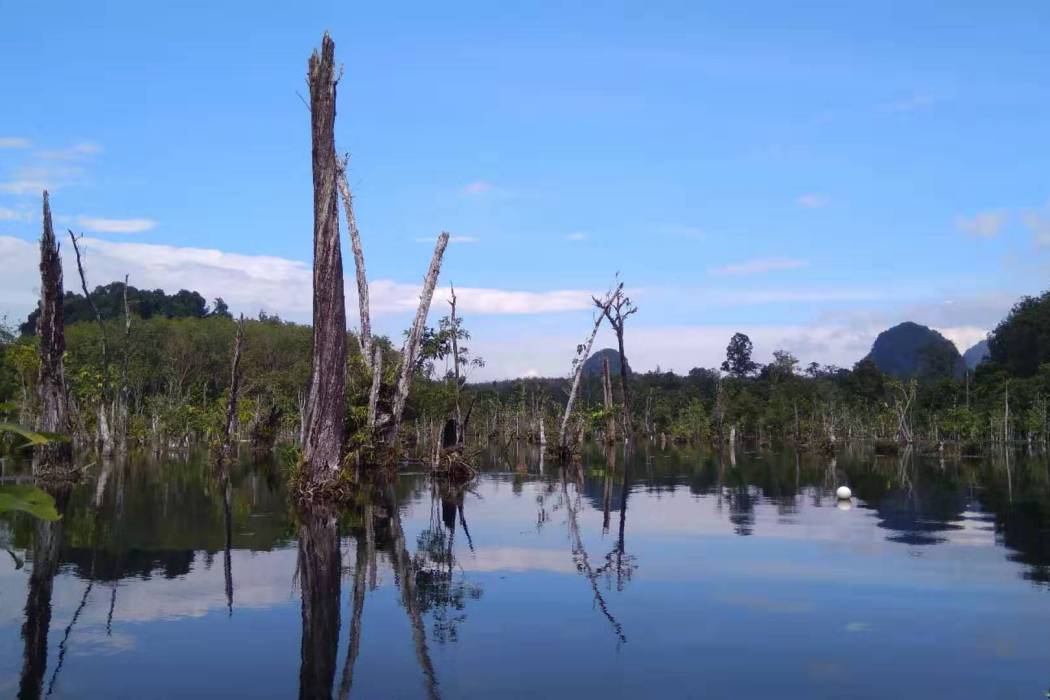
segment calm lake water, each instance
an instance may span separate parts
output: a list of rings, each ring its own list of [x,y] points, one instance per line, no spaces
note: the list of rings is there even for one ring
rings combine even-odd
[[[91,478],[57,499],[63,518],[51,524],[21,512],[0,513],[0,540],[12,551],[0,560],[0,696],[106,698],[265,697],[413,697],[1043,698],[1050,681],[1050,473],[1043,458],[942,461],[934,457],[877,458],[861,451],[832,458],[768,452],[723,455],[641,445],[630,454],[588,454],[579,470],[540,464],[536,451],[525,447],[488,455],[478,481],[455,490],[410,473],[336,517],[324,512],[297,516],[287,503],[279,466],[240,462],[226,480],[202,458],[133,459],[92,467]],[[837,503],[833,490],[844,483],[855,492],[852,504]]]

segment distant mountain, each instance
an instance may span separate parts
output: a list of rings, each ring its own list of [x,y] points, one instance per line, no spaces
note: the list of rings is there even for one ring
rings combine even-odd
[[[609,359],[611,375],[615,377],[620,375],[620,357],[619,353],[616,349],[606,348],[593,353],[584,364],[583,371],[583,377],[598,376],[602,374],[603,361],[606,357]],[[628,362],[628,369],[630,372],[630,366]]]
[[[990,356],[990,352],[987,339],[977,343],[971,347],[962,355],[968,369],[973,370]]]
[[[881,371],[898,378],[913,378],[962,377],[966,369],[966,364],[955,345],[939,333],[925,326],[911,322],[905,322],[883,332],[876,338],[871,351],[865,359],[871,359]]]

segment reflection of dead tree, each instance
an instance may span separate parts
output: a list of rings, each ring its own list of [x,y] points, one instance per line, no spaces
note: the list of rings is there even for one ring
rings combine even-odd
[[[627,503],[629,490],[628,474],[629,466],[625,458],[620,487],[620,508],[618,533],[616,543],[612,551],[605,557],[606,561],[596,572],[597,576],[611,572],[615,575],[617,591],[623,592],[625,583],[630,580],[637,567],[634,557],[625,553],[625,538]]]
[[[417,596],[415,574],[410,555],[407,549],[398,506],[391,489],[388,493],[387,506],[390,514],[392,557],[398,582],[402,595],[402,602],[410,621],[417,660],[423,672],[428,696],[434,699],[439,698],[438,683],[433,665],[428,651],[422,614],[419,609]]]
[[[352,608],[348,648],[341,681],[339,695],[340,700],[344,700],[349,697],[349,693],[352,686],[353,668],[359,653],[361,641],[361,622],[365,597],[366,579],[366,570],[368,566],[368,543],[366,539],[359,536],[357,542],[354,570],[354,579],[352,595]],[[372,513],[368,512],[365,516],[370,519]]]
[[[573,560],[578,571],[586,577],[591,587],[595,601],[604,616],[608,619],[618,639],[622,643],[626,641],[622,626],[609,610],[606,602],[598,587],[598,576],[590,564],[587,552],[584,546],[578,525],[577,512],[573,497],[569,496],[566,476],[563,469],[562,478],[562,489],[563,501],[566,507],[568,528],[572,547]],[[577,491],[576,499],[580,498]]]
[[[51,619],[53,583],[57,573],[64,526],[64,520],[60,519],[52,522],[38,519],[32,548],[33,566],[29,578],[28,592],[21,635],[24,643],[23,659],[18,698],[39,698],[43,689],[43,680],[46,669],[48,633]],[[64,511],[69,495],[67,488],[53,494],[60,514]]]
[[[302,602],[302,635],[299,697],[305,699],[330,698],[334,679],[340,622],[340,592],[341,564],[337,517],[334,511],[326,509],[311,509],[300,514],[298,564]]]
[[[59,674],[63,666],[68,646],[68,641],[72,631],[87,603],[88,599],[93,587],[93,581],[89,581],[85,589],[81,600],[64,632],[63,637],[59,644],[59,652],[57,662],[48,685],[47,696],[52,694]]]
[[[232,486],[228,471],[223,477],[224,487],[223,507],[224,513],[224,574],[225,590],[228,612],[228,616],[232,616],[233,592],[232,567]]]

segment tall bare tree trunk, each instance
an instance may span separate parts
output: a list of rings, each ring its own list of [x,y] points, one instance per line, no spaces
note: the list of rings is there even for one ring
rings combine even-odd
[[[43,192],[43,231],[40,247],[41,256],[40,263],[41,286],[40,315],[37,329],[40,340],[38,386],[41,407],[38,427],[42,432],[68,434],[70,425],[68,398],[64,375],[63,357],[65,349],[63,302],[63,276],[59,247],[54,234],[48,191]],[[34,471],[48,471],[68,465],[72,446],[67,442],[58,442],[39,448]]]
[[[369,303],[369,292],[362,246],[353,209],[352,194],[347,180],[346,169],[348,162],[348,158],[339,163],[339,177],[337,181],[343,202],[345,216],[355,262],[356,279],[358,295],[360,328],[359,341],[364,362],[370,365],[373,355]]]
[[[607,295],[595,320],[592,331],[585,344],[581,348],[575,361],[574,376],[567,402],[562,418],[559,432],[558,447],[564,451],[568,446],[566,440],[568,425],[579,388],[583,367],[590,354],[593,344],[606,310],[613,299],[612,295]]]
[[[616,422],[613,409],[614,409],[613,394],[610,372],[610,365],[608,357],[603,357],[603,391],[604,407],[607,414],[606,443],[613,443],[616,439]]]
[[[450,284],[451,299],[450,299],[453,359],[455,415],[456,441],[456,446],[464,444],[463,421],[460,396],[461,388],[461,382],[458,337],[458,328],[456,310],[457,299],[455,294],[454,287]]]
[[[235,340],[233,356],[231,367],[231,375],[227,411],[221,448],[221,457],[224,461],[230,458],[233,452],[233,435],[236,424],[240,384],[240,362],[242,350],[245,320],[243,314],[241,314],[238,324]]]
[[[327,33],[323,37],[320,52],[315,51],[309,60],[308,79],[310,95],[314,205],[313,330],[313,342],[310,384],[307,402],[303,454],[310,482],[321,484],[331,483],[340,468],[345,432],[346,407],[345,402],[347,342],[343,275],[338,226],[338,202],[336,190],[338,167],[334,145],[334,124],[336,109],[336,77],[334,73],[334,43]]]
[[[369,364],[372,366],[372,381],[370,389],[368,405],[367,424],[369,431],[373,431],[376,427],[378,399],[381,386],[382,374],[382,354],[381,347],[375,345],[374,350],[374,357]]]
[[[386,441],[391,447],[396,444],[397,436],[410,388],[411,379],[417,361],[426,320],[439,274],[443,256],[450,236],[447,232],[442,232],[438,238],[432,259],[425,279],[418,309],[407,339],[402,349],[400,373],[392,405],[392,417],[386,428]]]

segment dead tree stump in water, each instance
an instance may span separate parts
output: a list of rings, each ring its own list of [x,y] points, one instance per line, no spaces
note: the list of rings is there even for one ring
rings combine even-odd
[[[43,191],[43,230],[40,247],[41,300],[37,332],[40,339],[39,356],[38,389],[40,401],[40,413],[38,427],[41,432],[68,435],[70,424],[68,397],[64,374],[63,356],[65,351],[63,300],[63,275],[59,247],[54,233],[48,191]],[[71,463],[71,442],[54,442],[39,448],[34,463],[34,473],[43,474],[68,470]]]
[[[344,443],[346,408],[345,401],[347,344],[342,262],[339,238],[337,184],[339,169],[334,143],[334,129],[337,79],[334,64],[334,43],[326,32],[319,52],[315,51],[309,60],[308,79],[310,94],[314,204],[313,328],[313,344],[310,382],[307,400],[303,452],[306,484],[324,486],[334,482],[340,468]]]

